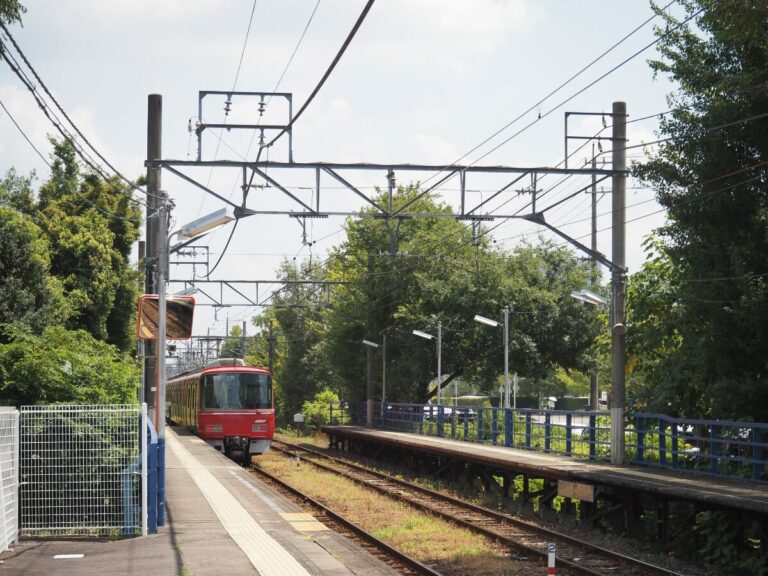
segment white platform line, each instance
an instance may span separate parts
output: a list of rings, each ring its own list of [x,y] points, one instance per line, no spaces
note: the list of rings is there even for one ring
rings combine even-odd
[[[309,572],[263,529],[259,525],[228,490],[206,469],[198,461],[179,441],[174,433],[167,428],[167,445],[195,482],[230,536],[242,550],[259,573],[263,576],[309,576]]]
[[[271,509],[278,514],[282,514],[283,510],[275,503],[276,502],[254,485],[241,477],[236,471],[230,470],[230,474],[234,476],[239,482],[243,484],[259,498]]]

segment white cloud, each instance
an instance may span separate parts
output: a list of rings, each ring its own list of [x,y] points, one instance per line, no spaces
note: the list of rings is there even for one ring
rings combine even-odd
[[[417,133],[412,135],[412,139],[416,148],[416,154],[424,163],[431,164],[445,164],[452,163],[460,156],[454,144],[438,136],[431,134],[421,134]]]

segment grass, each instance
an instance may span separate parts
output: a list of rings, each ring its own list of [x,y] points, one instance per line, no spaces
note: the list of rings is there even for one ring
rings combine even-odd
[[[279,454],[270,452],[254,460],[255,464],[316,499],[396,548],[426,564],[436,565],[437,569],[447,574],[497,575],[505,572],[511,574],[524,574],[532,568],[527,562],[522,566],[510,557],[506,548],[470,531],[358,485],[349,480],[318,469],[309,464],[286,458]]]

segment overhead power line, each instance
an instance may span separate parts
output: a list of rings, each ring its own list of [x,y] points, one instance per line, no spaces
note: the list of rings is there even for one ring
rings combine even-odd
[[[376,0],[368,0],[365,6],[341,47],[326,71],[312,92],[304,103],[288,124],[268,143],[263,145],[260,149],[271,146],[290,129],[301,116],[318,93],[333,71],[348,47],[351,43],[374,3]]]
[[[6,107],[0,99],[0,105],[17,129],[32,148],[49,168],[52,166],[40,151],[30,139],[21,127],[16,121],[10,112]]]
[[[111,170],[133,190],[146,195],[146,191],[139,188],[116,168],[104,156],[88,139],[71,119],[64,109],[50,91],[45,83],[32,65],[11,33],[5,24],[0,19],[0,27],[12,43],[15,49],[42,88],[50,99],[62,114],[69,124],[85,143]],[[23,83],[35,93],[36,90],[26,82]]]

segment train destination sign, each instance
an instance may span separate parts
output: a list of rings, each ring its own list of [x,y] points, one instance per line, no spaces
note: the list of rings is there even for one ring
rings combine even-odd
[[[167,296],[166,301],[166,340],[178,340],[191,338],[195,299],[191,296]],[[137,322],[137,338],[144,340],[156,340],[159,336],[159,309],[158,296],[153,294],[144,294],[139,299]]]

